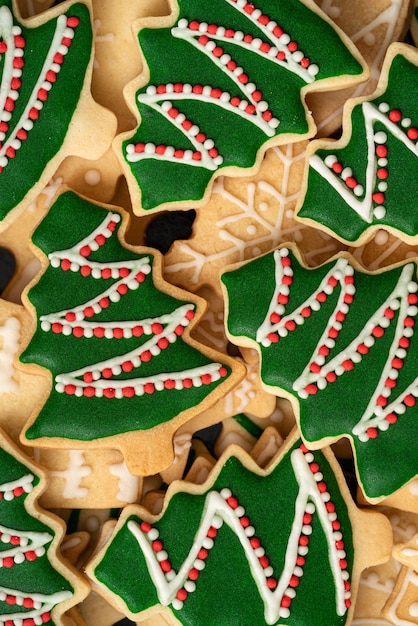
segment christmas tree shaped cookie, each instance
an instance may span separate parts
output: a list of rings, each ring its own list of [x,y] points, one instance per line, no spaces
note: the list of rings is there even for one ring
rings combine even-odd
[[[380,514],[359,512],[352,502],[340,471],[329,451],[310,452],[294,434],[267,470],[261,470],[238,446],[233,446],[223,455],[206,483],[200,486],[179,482],[169,488],[164,508],[159,518],[152,516],[141,506],[126,507],[110,539],[87,567],[87,572],[98,586],[98,590],[113,601],[116,607],[133,620],[144,619],[158,611],[169,617],[169,624],[204,624],[208,626],[250,624],[254,626],[269,624],[308,626],[341,626],[351,622],[359,574],[365,565],[365,557],[370,563],[388,558],[389,523]],[[359,531],[365,523],[371,524],[381,545],[368,543],[366,556],[363,541],[369,539]]]
[[[90,94],[91,61],[93,36],[89,6],[84,3],[65,3],[33,19],[22,21],[15,9],[17,4],[11,0],[0,0],[0,190],[0,229],[4,228],[37,194],[48,181],[62,158],[70,153],[96,159],[109,145],[115,130],[115,119],[112,113],[95,104]]]
[[[288,0],[279,4],[261,0],[251,3],[246,0],[170,0],[171,15],[167,17],[143,20],[138,23],[140,47],[146,68],[139,80],[132,83],[126,91],[126,97],[139,121],[138,130],[120,136],[114,144],[126,171],[134,205],[148,211],[194,203],[207,199],[210,185],[217,173],[237,174],[244,168],[257,168],[267,147],[299,140],[314,134],[314,125],[304,102],[307,91],[331,89],[365,80],[366,71],[359,54],[351,43],[311,0]]]
[[[399,489],[418,474],[418,462],[416,451],[418,440],[417,404],[418,390],[418,348],[414,330],[418,309],[417,265],[411,262],[372,274],[362,272],[345,253],[316,269],[307,269],[287,246],[225,273],[222,278],[228,300],[227,327],[230,338],[234,343],[256,346],[261,353],[261,376],[264,384],[272,391],[289,398],[294,406],[304,439],[310,446],[319,447],[346,436],[351,440],[354,451],[359,481],[368,500],[377,501]]]
[[[61,194],[33,235],[33,244],[41,251],[44,271],[37,283],[28,290],[27,301],[37,319],[37,327],[29,344],[20,357],[22,363],[34,363],[50,371],[52,388],[44,405],[36,410],[25,432],[25,443],[44,447],[89,448],[114,448],[122,450],[131,473],[152,474],[167,467],[173,460],[172,439],[174,432],[197,412],[209,407],[244,376],[243,366],[233,359],[200,345],[190,337],[190,328],[203,311],[203,301],[165,283],[161,278],[159,253],[146,248],[130,248],[119,239],[122,217],[118,210],[93,204],[68,191]]]
[[[386,229],[412,244],[418,241],[418,213],[416,209],[418,193],[418,51],[407,45],[395,43],[389,48],[377,90],[371,97],[350,100],[345,111],[343,136],[339,141],[319,140],[312,142],[307,156],[306,187],[299,207],[298,218],[330,233],[346,243],[360,245],[378,229]]]
[[[63,524],[56,518],[46,514],[37,506],[36,497],[45,479],[38,469],[24,459],[23,455],[0,432],[0,466],[1,470],[0,495],[0,623],[9,626],[27,626],[39,624],[63,625],[62,614],[82,599],[87,593],[88,586],[79,575],[59,558],[57,551],[57,545],[64,535]]]

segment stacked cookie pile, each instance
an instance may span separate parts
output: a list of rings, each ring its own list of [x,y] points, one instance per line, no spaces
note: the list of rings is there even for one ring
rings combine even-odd
[[[98,1],[0,0],[0,274],[2,279],[0,307],[0,626],[32,626],[48,623],[74,626],[159,625],[405,626],[418,624],[417,362],[414,331],[418,308],[416,246],[418,239],[418,64],[417,4],[406,0],[288,0],[281,2],[236,0]]]

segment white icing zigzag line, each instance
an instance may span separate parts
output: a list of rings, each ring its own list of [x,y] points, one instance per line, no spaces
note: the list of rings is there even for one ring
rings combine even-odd
[[[13,67],[13,61],[16,55],[16,51],[13,28],[14,28],[12,15],[8,7],[2,6],[0,9],[0,34],[7,48],[4,57],[4,64],[0,92],[0,102],[1,120],[4,121],[4,116],[8,117],[7,112],[5,115],[5,106],[6,100],[9,96],[12,88],[11,85],[13,76],[17,77],[19,74]],[[13,95],[17,98],[18,92]]]
[[[52,535],[46,532],[40,532],[20,531],[0,525],[0,539],[2,544],[8,544],[12,546],[5,550],[0,550],[0,567],[10,568],[15,564],[23,563],[26,559],[33,561],[37,558],[45,554],[45,544],[52,540]]]
[[[32,619],[36,625],[38,623],[43,624],[50,620],[50,612],[56,604],[63,602],[74,595],[68,590],[64,590],[48,595],[36,592],[24,595],[21,591],[0,586],[0,601],[4,602],[8,598],[14,598],[16,606],[23,606],[23,603],[28,600],[33,602],[33,609],[25,612],[19,611],[11,613],[0,614],[0,620],[3,620],[2,623],[7,623],[6,620],[17,626],[17,624],[22,624],[22,620],[28,620]],[[39,623],[37,620],[38,618],[44,618]]]
[[[394,335],[383,370],[367,407],[359,421],[352,431],[362,441],[376,437],[379,430],[387,430],[408,407],[415,405],[418,394],[418,377],[397,395],[390,405],[388,400],[397,387],[398,372],[407,356],[409,344],[414,332],[414,320],[418,314],[417,299],[418,284],[413,280],[414,264],[408,264],[403,268],[397,283],[392,291],[369,320],[358,336],[343,350],[327,361],[328,352],[333,349],[355,293],[353,270],[346,259],[338,259],[311,296],[289,315],[284,314],[293,278],[293,271],[290,264],[287,247],[274,252],[275,268],[275,287],[266,318],[256,333],[256,340],[267,348],[275,341],[279,341],[289,333],[294,331],[314,312],[320,310],[321,304],[333,291],[339,282],[341,289],[333,314],[329,319],[312,355],[299,378],[294,381],[293,388],[303,400],[310,395],[321,391],[343,374],[356,366],[375,344],[376,339],[382,336],[398,311]],[[284,304],[280,304],[280,298],[285,298]],[[278,318],[277,324],[274,317]]]
[[[229,76],[241,92],[245,93],[251,104],[242,99],[237,108],[231,101],[231,94],[223,92],[221,98],[210,98],[211,102],[241,116],[258,127],[268,136],[273,136],[275,129],[279,126],[279,121],[273,117],[269,120],[264,119],[263,115],[268,109],[268,103],[255,98],[254,94],[258,93],[255,83],[244,83],[239,79],[245,72],[239,65],[232,71],[228,69],[228,65],[232,60],[230,56],[225,53],[219,56],[213,56],[213,50],[217,47],[213,40],[232,43],[260,55],[265,59],[272,60],[269,56],[259,51],[255,46],[243,43],[238,37],[238,33],[232,38],[224,37],[218,34],[211,34],[207,29],[207,24],[201,24],[198,31],[189,29],[187,20],[179,20],[179,28],[173,28],[172,32],[175,37],[184,39],[204,54],[222,71]],[[204,45],[194,38],[203,32],[211,41]],[[219,27],[217,31],[225,31],[224,27]],[[209,101],[208,96],[202,100]],[[249,105],[251,113],[247,111]]]
[[[69,265],[68,269],[74,272],[78,272],[82,266],[87,265],[92,269],[92,276],[95,278],[102,278],[101,272],[107,265],[103,263],[89,261],[87,257],[93,252],[97,251],[102,244],[113,235],[116,225],[120,222],[121,218],[119,214],[109,212],[103,221],[90,233],[87,236],[70,248],[58,251],[51,252],[48,256],[51,266],[55,268],[59,267],[62,261],[69,260]],[[132,261],[123,261],[112,263],[112,268],[118,269],[132,266],[139,261],[136,259]],[[143,263],[149,262],[148,257],[143,257]],[[112,278],[118,277],[120,273],[116,273]]]
[[[274,32],[278,24],[263,14],[260,9],[256,9],[254,5],[246,0],[227,0],[231,5],[235,5],[239,12],[250,20],[273,42],[275,47],[269,50],[267,55],[263,54],[266,58],[300,76],[306,83],[310,83],[314,82],[319,71],[318,66],[310,62],[299,49],[292,52],[289,50],[288,45],[291,39],[289,34],[283,32],[280,36],[276,36]],[[282,60],[277,59],[275,55],[280,51],[286,54],[286,58]],[[300,65],[302,60],[307,60],[307,67],[305,68]],[[252,45],[247,47],[252,50]],[[262,54],[262,50],[257,53]]]
[[[247,533],[239,521],[243,507],[231,508],[226,501],[230,495],[228,488],[224,494],[213,491],[207,495],[203,515],[190,552],[176,574],[171,567],[168,575],[163,570],[151,544],[158,536],[158,531],[151,529],[145,533],[138,524],[132,520],[127,523],[128,528],[137,540],[146,560],[149,573],[157,590],[159,600],[164,607],[170,604],[179,610],[184,605],[177,597],[178,592],[187,586],[189,573],[199,559],[199,554],[203,546],[211,547],[207,542],[209,528],[219,528],[225,522],[237,536],[244,550],[255,584],[264,603],[266,624],[275,624],[280,617],[289,617],[289,611],[281,606],[281,602],[289,588],[289,582],[296,569],[296,561],[298,554],[298,544],[304,525],[303,519],[309,500],[316,505],[312,507],[312,512],[317,512],[327,540],[329,563],[334,577],[336,609],[338,615],[344,615],[347,610],[347,601],[349,597],[345,589],[345,583],[348,578],[347,570],[341,568],[341,557],[345,558],[336,547],[336,536],[325,502],[329,494],[320,494],[316,480],[301,449],[292,451],[291,460],[299,486],[294,518],[285,556],[285,565],[276,589],[271,590],[266,583],[266,570],[260,563],[260,556],[250,543],[251,532]],[[195,587],[194,583],[188,590],[193,591]],[[164,551],[163,558],[169,559]],[[341,538],[339,532],[337,542]]]
[[[179,390],[190,386],[199,387],[205,384],[202,380],[205,376],[209,379],[206,384],[217,381],[224,375],[222,366],[218,363],[211,363],[207,365],[180,371],[152,375],[141,378],[132,378],[121,380],[104,378],[87,382],[75,377],[90,372],[89,368],[63,374],[56,375],[56,392],[65,393],[79,397],[85,394],[84,389],[92,390],[90,394],[98,397],[105,396],[109,397],[122,398],[127,389],[131,392],[125,397],[140,396],[144,394],[171,388]],[[172,387],[164,386],[167,379],[172,383]],[[183,383],[190,380],[190,385]],[[151,390],[147,391],[148,385]]]
[[[313,82],[319,70],[317,66],[311,63],[290,39],[289,35],[282,32],[280,36],[275,36],[276,29],[281,30],[279,26],[251,4],[243,0],[238,0],[235,8],[248,18],[272,41],[274,45],[264,43],[266,51],[261,40],[255,37],[250,45],[245,42],[243,33],[234,33],[234,37],[224,37],[225,27],[217,27],[216,34],[209,31],[206,23],[199,24],[198,30],[188,29],[189,23],[186,19],[179,20],[178,26],[172,29],[173,36],[184,39],[204,53],[222,71],[228,74],[242,92],[249,98],[251,105],[243,99],[235,105],[230,93],[224,92],[214,95],[214,91],[220,91],[206,85],[197,95],[190,84],[164,85],[162,91],[152,85],[148,87],[146,93],[138,95],[138,101],[148,105],[160,113],[171,123],[176,126],[193,145],[196,150],[177,150],[172,146],[156,146],[152,143],[140,144],[128,144],[126,151],[127,161],[136,162],[145,158],[173,161],[184,160],[190,165],[215,170],[223,161],[211,139],[196,140],[201,133],[199,127],[177,111],[167,97],[171,100],[196,99],[214,104],[241,116],[247,121],[257,126],[268,136],[273,137],[279,122],[268,110],[268,103],[260,100],[254,96],[259,93],[255,84],[240,80],[245,73],[242,67],[229,68],[230,56],[226,54],[214,55],[213,51],[216,47],[215,39],[233,44],[247,49],[299,75],[308,83]],[[203,32],[211,41],[203,43],[194,39]],[[284,56],[283,60],[276,57],[281,54]],[[158,103],[164,99],[163,105]]]
[[[4,483],[0,485],[0,493],[3,500],[9,501],[25,493],[29,493],[32,491],[33,487],[34,476],[32,474],[28,474],[14,481]]]
[[[98,377],[102,373],[105,368],[112,368],[114,374],[120,374],[120,368],[124,362],[131,361],[134,368],[140,367],[142,362],[140,356],[148,351],[150,359],[154,356],[158,356],[163,348],[160,348],[158,344],[161,339],[166,339],[168,343],[174,343],[178,337],[175,331],[176,327],[180,325],[184,327],[188,322],[186,315],[190,308],[187,304],[179,307],[170,314],[165,315],[158,319],[162,319],[166,325],[164,331],[158,334],[153,334],[149,340],[131,352],[125,353],[117,357],[93,364],[72,372],[66,375],[58,375],[55,380],[64,382],[64,377],[68,384],[69,378],[76,378],[82,376],[87,372],[92,372],[94,377]],[[114,326],[119,324],[119,322],[110,322],[109,324]],[[148,324],[148,319],[144,321]]]
[[[177,162],[186,161],[188,165],[205,168],[214,171],[222,164],[223,159],[215,147],[214,141],[201,132],[200,128],[179,111],[173,107],[172,102],[165,99],[165,94],[169,94],[170,100],[194,99],[219,105],[219,101],[210,96],[212,89],[206,85],[198,95],[193,94],[193,88],[190,84],[181,85],[181,94],[174,92],[174,85],[165,85],[165,93],[161,95],[154,86],[149,86],[146,93],[138,95],[138,101],[143,102],[158,112],[187,138],[193,146],[195,150],[178,150],[171,146],[162,145],[158,146],[149,142],[145,144],[129,144],[126,149],[126,157],[129,162],[137,162],[142,159],[151,158],[158,160]],[[163,100],[162,105],[158,103]]]
[[[309,165],[319,173],[337,192],[352,209],[367,223],[372,223],[373,217],[373,196],[376,179],[376,172],[377,158],[375,148],[376,136],[373,129],[373,125],[377,121],[381,122],[393,136],[404,144],[406,148],[412,152],[415,156],[418,156],[418,145],[409,139],[406,133],[402,130],[381,111],[369,102],[364,102],[362,105],[365,123],[367,146],[367,154],[366,187],[364,193],[364,198],[361,200],[350,190],[340,176],[336,175],[318,155],[314,154],[309,158]]]
[[[274,252],[276,287],[265,320],[258,330],[256,336],[256,341],[267,347],[271,345],[270,333],[276,334],[278,338],[286,336],[295,326],[303,324],[305,320],[304,310],[309,309],[309,315],[313,312],[321,309],[321,301],[317,298],[319,292],[328,296],[332,294],[336,285],[340,284],[341,290],[332,321],[335,327],[335,317],[338,312],[346,313],[349,307],[343,303],[347,295],[353,296],[355,292],[354,285],[347,285],[344,280],[347,274],[352,274],[353,270],[345,259],[339,259],[335,265],[322,280],[317,290],[291,314],[284,316],[285,304],[288,298],[293,277],[293,271],[288,260],[288,251],[285,247]],[[320,346],[325,341],[326,330],[319,344]],[[333,277],[336,284],[329,284]],[[283,298],[285,303],[280,303]],[[278,321],[274,322],[275,316]]]
[[[151,272],[150,257],[103,264],[90,262],[87,257],[104,245],[114,234],[121,215],[109,213],[99,226],[71,248],[49,253],[50,266],[83,274],[85,270],[95,278],[113,279],[122,276],[121,280],[92,300],[71,310],[52,313],[41,317],[41,328],[46,332],[70,334],[74,332],[75,336],[116,338],[140,336],[144,334],[152,334],[152,338],[133,350],[98,363],[94,363],[75,371],[59,374],[55,378],[55,388],[57,392],[76,396],[117,398],[138,396],[166,389],[180,389],[199,386],[217,381],[228,372],[220,363],[213,363],[178,372],[156,374],[145,378],[109,379],[125,372],[129,372],[158,355],[181,336],[194,316],[194,306],[190,304],[179,305],[172,313],[140,321],[117,321],[92,323],[83,321],[85,316],[91,316],[119,301],[121,296],[130,289],[137,289]],[[124,288],[120,294],[119,287]]]
[[[74,32],[72,28],[67,27],[67,15],[62,15],[57,18],[56,25],[56,29],[49,49],[39,75],[25,108],[6,142],[0,147],[0,166],[4,168],[7,164],[10,156],[14,156],[14,152],[21,147],[21,140],[18,135],[20,131],[29,132],[33,127],[34,123],[31,117],[31,111],[36,110],[39,112],[43,107],[43,103],[39,96],[40,91],[45,90],[46,94],[52,87],[52,83],[47,80],[47,74],[50,69],[56,74],[60,71],[60,64],[54,62],[54,57],[56,53],[60,51],[64,56],[68,48],[62,44],[63,37],[73,38]],[[7,7],[2,7],[2,10],[10,12]],[[13,95],[13,89],[8,93]],[[12,67],[8,71],[13,72]],[[13,50],[14,55],[17,52]]]
[[[11,317],[6,320],[4,325],[0,327],[0,339],[2,339],[2,346],[0,349],[0,393],[10,393],[17,392],[19,388],[18,383],[13,380],[14,370],[13,361],[19,347],[20,332],[21,326],[20,322],[16,317]]]

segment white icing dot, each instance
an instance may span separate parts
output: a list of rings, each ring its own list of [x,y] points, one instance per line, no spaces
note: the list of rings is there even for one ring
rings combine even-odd
[[[176,598],[174,598],[173,602],[172,600],[172,605],[174,609],[179,610],[183,607],[183,602],[179,600]]]
[[[87,184],[93,186],[97,185],[101,180],[101,174],[98,170],[94,169],[90,169],[85,172],[84,179]]]
[[[92,515],[87,518],[86,523],[86,530],[89,532],[96,532],[98,529],[100,525],[100,521],[97,517]]]
[[[363,39],[367,46],[372,46],[375,44],[376,40],[376,38],[374,34],[372,33],[366,33]]]
[[[335,18],[339,17],[341,13],[341,9],[338,7],[332,6],[327,9],[327,12],[330,17]]]
[[[374,139],[375,143],[380,144],[382,144],[386,142],[387,140],[387,136],[385,132],[381,131],[379,131],[374,135]]]
[[[410,605],[409,610],[409,612],[412,617],[418,617],[418,602],[414,602]]]
[[[184,585],[184,588],[189,592],[194,592],[196,588],[196,584],[192,581],[191,580],[187,580]]]
[[[381,205],[377,206],[376,206],[373,212],[374,216],[378,219],[382,219],[385,217],[386,211],[385,207]]]
[[[155,528],[151,528],[149,532],[148,533],[148,537],[149,541],[153,541],[159,538],[159,531]]]
[[[380,246],[384,245],[387,243],[388,239],[388,233],[385,231],[381,230],[377,232],[375,236],[375,243]]]
[[[247,526],[244,531],[246,536],[248,537],[252,537],[255,533],[255,528],[252,526]]]

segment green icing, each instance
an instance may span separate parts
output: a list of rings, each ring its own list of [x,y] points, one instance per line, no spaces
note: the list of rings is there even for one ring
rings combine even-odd
[[[45,553],[32,560],[25,559],[20,563],[16,563],[10,568],[0,567],[0,588],[5,588],[16,591],[14,595],[28,597],[35,593],[49,595],[64,592],[69,598],[73,593],[73,588],[67,579],[53,566],[48,555],[54,533],[41,517],[36,518],[27,509],[26,500],[28,494],[24,493],[11,499],[1,498],[0,503],[0,525],[9,528],[16,535],[26,532],[50,534],[51,539],[44,545]],[[8,483],[14,483],[29,475],[33,476],[32,486],[36,487],[39,482],[38,476],[34,475],[33,471],[8,452],[3,441],[0,450],[1,488]],[[32,608],[0,601],[0,620],[6,620],[8,615],[19,613],[22,618],[29,618],[33,612]],[[0,558],[12,547],[6,542],[2,541],[1,545]],[[50,607],[40,612],[50,611],[52,607]],[[56,605],[59,600],[55,600],[52,605]],[[47,621],[52,626],[55,622]]]
[[[307,188],[302,205],[298,213],[299,218],[313,220],[323,227],[332,231],[339,239],[355,244],[371,228],[390,228],[410,237],[416,237],[418,233],[418,213],[414,208],[418,203],[417,156],[416,137],[408,142],[407,130],[418,127],[417,107],[416,103],[418,99],[418,54],[413,57],[407,47],[409,57],[399,54],[394,57],[389,70],[387,87],[382,95],[370,100],[376,111],[382,103],[388,104],[390,110],[400,110],[403,119],[409,119],[409,125],[403,126],[399,121],[395,125],[399,132],[397,137],[385,121],[373,120],[371,132],[367,130],[365,114],[362,105],[358,104],[352,109],[350,126],[351,130],[350,136],[343,146],[335,148],[332,144],[326,148],[317,149],[314,154],[323,161],[329,155],[335,155],[342,166],[351,168],[353,176],[363,188],[363,192],[357,199],[361,201],[369,201],[372,208],[368,221],[361,217],[333,183],[341,178],[332,174],[325,164],[321,174],[310,161]],[[369,189],[366,183],[366,174],[368,163],[368,145],[374,159],[375,147],[373,136],[380,132],[386,133],[387,161],[388,178],[383,182],[387,183],[383,205],[385,209],[385,216],[373,215],[373,209],[380,204],[372,199],[371,195],[378,191],[379,179],[375,172],[381,167],[375,160]],[[348,192],[348,188],[343,182],[342,187]]]
[[[290,459],[292,447],[266,477],[248,471],[234,455],[226,459],[214,484],[200,495],[179,491],[172,495],[162,517],[154,523],[174,571],[178,572],[189,553],[206,509],[208,494],[228,488],[243,507],[273,569],[273,576],[278,580],[282,573],[294,516],[298,485]],[[189,593],[181,608],[170,607],[179,622],[185,625],[204,624],[209,626],[250,624],[256,626],[272,623],[265,620],[264,605],[253,578],[245,552],[236,533],[225,522],[218,531],[196,584],[196,590]],[[132,507],[110,541],[104,553],[94,567],[94,574],[99,583],[122,600],[133,615],[139,616],[142,611],[159,604],[159,599],[143,553],[127,525],[129,519],[141,524],[142,512]],[[281,618],[273,623],[294,626],[341,626],[346,623],[347,614],[336,615],[335,585],[328,558],[328,544],[318,515],[314,513],[308,551],[301,578],[291,605],[289,616]],[[340,523],[348,566],[348,573],[352,571],[354,556],[352,530],[346,503],[342,496],[335,476],[322,452],[315,452],[315,461],[319,463]]]
[[[395,311],[394,317],[384,333],[354,367],[337,376],[336,380],[306,397],[300,397],[294,385],[307,367],[315,358],[317,347],[323,344],[327,326],[337,307],[337,301],[341,292],[339,284],[317,311],[276,343],[264,346],[260,339],[258,343],[261,355],[261,375],[263,382],[280,395],[284,392],[291,395],[299,407],[301,431],[306,440],[317,443],[326,437],[339,438],[346,435],[352,439],[360,481],[367,497],[378,498],[391,494],[415,476],[418,471],[415,442],[418,441],[417,409],[414,405],[402,408],[402,398],[416,388],[417,354],[415,334],[411,336],[397,376],[397,384],[388,398],[388,406],[393,404],[398,420],[389,426],[385,419],[381,423],[381,430],[372,420],[369,425],[378,429],[377,436],[364,441],[355,429],[374,397],[380,395],[379,382],[391,376],[390,367],[398,339],[395,332],[400,310]],[[232,339],[239,343],[243,336],[257,342],[257,331],[266,318],[276,285],[274,255],[268,254],[223,275],[222,279],[227,291],[228,305],[227,327]],[[326,359],[325,365],[340,355],[342,360],[351,358],[353,352],[347,353],[351,342],[356,347],[360,342],[359,336],[365,327],[373,328],[372,318],[381,307],[388,307],[391,293],[397,284],[404,266],[375,275],[354,271],[356,290],[353,303],[349,307],[337,338]],[[283,316],[291,316],[296,309],[319,291],[320,282],[334,265],[333,261],[313,270],[302,267],[291,253],[293,280]],[[412,277],[416,276],[416,265],[412,264]],[[372,411],[369,419],[376,419]],[[412,316],[416,309],[412,306]]]
[[[231,166],[246,168],[254,166],[257,153],[268,140],[289,134],[302,138],[308,131],[306,112],[301,93],[308,83],[308,79],[269,59],[257,50],[247,48],[216,34],[209,37],[241,67],[267,103],[270,111],[280,122],[270,135],[237,113],[237,109],[230,111],[213,101],[195,100],[185,94],[179,99],[169,94],[164,95],[153,104],[135,100],[141,119],[139,127],[129,139],[123,142],[122,150],[136,184],[140,186],[142,207],[147,210],[168,202],[200,200],[216,170]],[[251,97],[229,71],[215,64],[215,57],[207,54],[190,40],[178,37],[175,30],[171,28],[143,29],[139,32],[139,43],[150,72],[149,83],[136,93],[139,98],[147,92],[148,87],[173,84],[209,86],[251,103]],[[278,24],[310,61],[319,67],[314,81],[345,75],[356,76],[361,74],[362,68],[343,43],[333,27],[301,0],[289,0],[279,6],[260,0],[255,5],[263,14]],[[127,151],[128,146],[139,143],[170,146],[184,150],[198,150],[188,134],[174,124],[172,119],[166,116],[159,107],[165,101],[170,102],[212,140],[223,160],[212,169],[191,164],[184,160],[174,162],[165,158],[145,158],[132,162]],[[263,27],[234,0],[218,0],[208,3],[203,0],[179,0],[179,16],[174,27],[186,32],[181,20],[202,22],[235,30],[273,45],[279,45]]]
[[[92,34],[90,13],[88,7],[80,2],[67,8],[65,16],[79,18],[79,24],[74,29],[74,36],[54,81],[37,119],[17,150],[14,158],[9,158],[0,173],[1,194],[0,199],[0,220],[5,218],[13,208],[17,206],[41,177],[47,165],[60,150],[81,94],[92,49]],[[30,100],[38,81],[54,36],[58,19],[54,18],[36,27],[23,27],[15,18],[13,23],[22,27],[22,37],[26,43],[23,56],[24,64],[21,77],[21,86],[2,145],[19,127],[19,121]],[[2,73],[2,87],[7,90],[5,72],[6,54],[1,54],[0,69]],[[1,0],[0,10],[12,9],[12,0]],[[46,68],[52,65],[52,60]],[[4,31],[0,35],[4,37]]]
[[[146,430],[167,422],[181,413],[200,404],[226,377],[191,388],[157,390],[152,393],[119,398],[78,396],[56,391],[55,383],[36,420],[26,433],[28,440],[43,437],[57,437],[87,441],[133,431]],[[107,360],[126,356],[129,361],[131,351],[138,353],[153,335],[144,333],[141,337],[132,336],[120,339],[56,334],[50,330],[43,330],[40,319],[42,315],[74,309],[103,294],[121,278],[93,278],[49,264],[36,285],[30,289],[28,296],[36,310],[38,325],[29,345],[20,358],[23,363],[36,363],[50,370],[54,381],[60,375],[86,368],[90,371]],[[33,241],[46,255],[75,246],[101,225],[108,214],[107,210],[67,192],[60,196],[33,235]],[[185,303],[156,289],[150,272],[137,289],[131,289],[116,302],[87,319],[96,325],[112,322],[112,328],[125,321],[149,324],[159,316],[170,315]],[[148,362],[144,361],[130,371],[123,371],[107,379],[110,389],[113,381],[123,380],[128,386],[131,379],[160,375],[163,381],[171,374],[199,367],[203,374],[206,367],[217,366],[205,354],[180,337]],[[153,255],[138,254],[125,248],[119,240],[117,234],[120,222],[114,232],[99,249],[89,255],[88,261],[100,262],[105,267],[114,267],[116,262],[149,258],[152,267]],[[75,382],[84,380],[81,374]],[[226,376],[231,371],[225,367]]]

